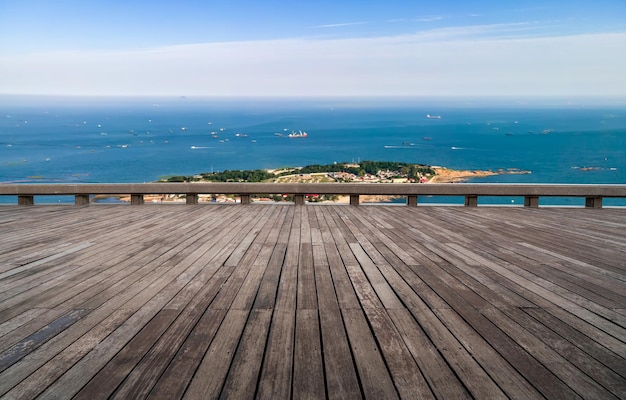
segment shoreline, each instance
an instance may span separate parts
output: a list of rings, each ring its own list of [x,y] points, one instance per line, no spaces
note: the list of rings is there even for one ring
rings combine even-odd
[[[495,176],[503,173],[486,170],[454,170],[443,167],[432,167],[436,174],[426,183],[432,184],[437,183],[457,183],[466,181],[473,178],[480,178],[490,176]]]

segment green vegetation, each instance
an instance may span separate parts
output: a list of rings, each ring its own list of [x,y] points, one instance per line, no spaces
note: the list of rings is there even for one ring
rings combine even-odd
[[[418,173],[427,174],[433,174],[434,172],[429,165],[413,164],[400,162],[378,161],[363,161],[358,164],[341,163],[329,165],[312,165],[304,167],[298,170],[299,173],[304,174],[326,172],[340,172],[351,173],[358,176],[362,176],[366,174],[375,175],[380,171],[397,171],[399,175],[410,178],[415,178]]]
[[[360,177],[368,174],[375,175],[382,171],[386,172],[393,177],[401,177],[411,179],[417,179],[421,176],[428,175],[434,175],[435,171],[428,165],[383,161],[363,161],[358,164],[342,163],[337,163],[326,165],[315,164],[299,168],[285,168],[276,173],[265,170],[227,170],[220,172],[207,173],[191,176],[173,176],[162,180],[169,182],[190,182],[199,181],[222,182],[260,182],[271,181],[282,176],[298,174],[335,173],[341,172],[355,175]]]

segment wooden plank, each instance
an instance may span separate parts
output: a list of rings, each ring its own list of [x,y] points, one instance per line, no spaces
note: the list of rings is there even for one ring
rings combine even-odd
[[[324,370],[322,359],[322,354],[320,332],[317,309],[298,309],[296,312],[296,323],[294,347],[293,397],[299,399],[320,399],[325,397]]]
[[[178,281],[173,285],[171,279],[161,280],[162,284],[153,288],[158,291],[160,286],[162,289],[166,283],[171,282],[166,291],[163,296],[154,297],[137,313],[123,325],[116,330],[115,334],[109,336],[104,342],[99,344],[87,357],[83,358],[79,364],[81,367],[75,366],[48,390],[51,394],[59,390],[71,391],[74,388],[80,388],[81,379],[78,379],[80,373],[95,368],[99,369],[103,362],[106,363],[107,359],[106,354],[115,354],[116,349],[121,348],[124,344],[128,333],[136,331],[142,326],[141,319],[148,319],[157,312],[159,308],[165,305],[170,297],[165,294],[167,292],[174,294],[190,279],[196,274],[193,273],[187,276],[187,281]],[[138,306],[146,301],[144,300],[138,300],[140,296],[146,299],[150,298],[155,292],[143,291],[140,295],[135,297],[132,302]],[[166,271],[165,275],[175,276],[181,272],[175,268]],[[183,270],[187,266],[179,266]],[[202,266],[196,266],[197,269]],[[130,307],[136,307],[134,304]]]
[[[390,250],[384,247],[378,249],[391,264],[382,264],[379,266],[385,277],[393,287],[395,292],[398,293],[398,288],[407,285],[410,287],[409,291],[413,291],[421,297],[424,302],[426,302],[431,309],[449,308],[449,305],[444,301],[421,279],[415,273],[412,269],[423,269],[424,265],[418,265],[409,267],[396,257],[393,254]],[[400,296],[402,302],[406,305],[407,298]]]
[[[626,353],[624,353],[624,346],[622,341],[612,336],[601,330],[599,326],[591,323],[595,321],[587,321],[579,317],[567,310],[552,304],[539,295],[523,286],[501,278],[501,283],[510,289],[517,292],[527,298],[539,307],[550,314],[589,337],[591,337],[600,344],[623,358],[626,357]],[[524,308],[529,311],[533,308]],[[485,267],[486,272],[490,270]]]
[[[339,306],[341,309],[355,309],[360,307],[357,296],[351,283],[338,250],[336,246],[331,243],[326,243],[324,248],[328,258],[331,273]]]
[[[4,335],[13,330],[18,328],[24,324],[36,318],[46,310],[43,309],[31,309],[24,312],[1,324],[0,325],[0,337],[4,336]]]
[[[278,243],[274,248],[266,269],[262,278],[257,294],[253,308],[258,309],[271,309],[274,307],[282,268],[285,256],[286,248],[287,248],[286,244]]]
[[[518,323],[505,316],[501,311],[492,308],[481,310],[482,314],[486,316],[511,338],[522,348],[543,364],[550,367],[550,371],[561,379],[565,384],[582,398],[601,398],[606,399],[613,398],[618,399],[587,375],[579,370],[566,359],[560,355],[528,331]],[[552,395],[570,396],[569,391],[562,390]]]
[[[27,357],[27,362],[21,362],[14,367],[7,371],[13,378],[19,381],[19,377],[23,377],[33,371],[44,363],[58,352],[58,348],[63,348],[71,344],[74,346],[73,341],[78,339],[82,340],[86,336],[80,337],[84,334],[89,337],[88,331],[98,324],[109,326],[110,317],[116,314],[116,309],[121,306],[140,291],[142,290],[142,286],[136,285],[131,287],[120,294],[110,299],[104,304],[73,325],[61,334],[52,339],[38,350]],[[91,350],[100,341],[88,341],[89,345],[83,345],[78,348],[84,354]],[[65,363],[61,362],[56,368],[60,370],[65,367],[73,365],[73,363]],[[135,311],[127,308],[123,310],[127,317]],[[109,329],[114,330],[118,326],[114,326]]]
[[[250,310],[254,303],[265,271],[273,254],[274,248],[274,244],[261,244],[258,254],[246,276],[230,307],[234,309],[245,309]]]
[[[315,275],[313,267],[313,254],[312,245],[309,243],[301,243],[297,272],[297,279],[298,283],[297,292],[297,301],[296,305],[297,309],[318,309],[316,286],[315,279]]]
[[[127,320],[104,340],[96,345],[88,354],[75,364],[63,375],[43,392],[42,396],[51,398],[58,397],[70,397],[79,392],[82,387],[90,381],[103,366],[116,355],[139,330],[159,311],[149,307],[144,307]]]
[[[425,378],[436,397],[447,399],[469,399],[470,395],[433,344],[428,338],[410,314],[407,309],[392,309],[388,310],[389,314],[400,334],[404,337],[404,341],[417,363]]]
[[[571,373],[576,382],[572,385],[583,397],[594,396],[593,391],[600,391],[597,386],[601,385],[618,398],[626,397],[626,382],[623,377],[607,368],[600,362],[548,328],[518,308],[505,307],[498,310],[523,328],[522,332],[528,331],[529,335],[525,335],[525,339],[532,344],[528,351],[532,353],[536,351],[545,354],[546,363],[565,364],[565,367],[559,367],[558,370]],[[587,376],[595,382],[589,384]],[[580,393],[582,384],[584,393]],[[569,378],[562,378],[567,382]],[[559,354],[555,356],[552,351]]]
[[[310,216],[314,212],[309,211],[309,207],[302,207],[301,211],[300,220],[300,237],[301,243],[312,243],[312,238],[310,220]]]
[[[386,277],[391,280],[398,295],[407,306],[417,323],[441,354],[460,381],[460,385],[465,387],[475,398],[502,398],[506,397],[500,388],[477,362],[475,358],[458,342],[465,339],[462,337],[455,337],[442,323],[442,321],[434,314],[447,308],[431,309],[425,301],[420,298],[422,291],[416,292],[404,280],[392,277],[398,272],[390,268],[383,269]],[[426,368],[421,368],[427,379],[436,379],[428,376],[434,371]],[[387,311],[393,316],[400,312],[392,309]],[[452,382],[447,388],[454,390]],[[438,295],[432,291],[433,296]],[[397,328],[402,332],[401,327]],[[439,369],[433,372],[438,373]]]
[[[277,291],[283,264],[285,257],[288,239],[286,235],[290,231],[291,223],[287,208],[281,208],[279,217],[277,217],[272,231],[268,236],[266,243],[274,246],[272,253],[264,269],[264,272],[258,287],[257,294],[252,307],[256,309],[270,309],[274,307],[276,299]]]
[[[217,398],[221,392],[223,384],[245,326],[248,316],[248,310],[229,310],[198,368],[185,393],[184,398],[191,399],[198,399]]]
[[[189,291],[195,294],[183,309],[173,308],[175,310],[180,310],[180,314],[153,346],[149,350],[116,391],[116,396],[120,398],[145,398],[183,345],[186,338],[190,336],[192,330],[198,324],[208,305],[217,294],[223,284],[233,271],[233,267],[221,267],[203,286],[198,292]]]
[[[468,304],[466,300],[454,292],[433,274],[425,274],[419,273],[420,277],[430,284],[437,293],[441,295],[464,320],[469,324],[493,347],[527,379],[533,382],[537,389],[550,397],[561,398],[574,398],[579,397],[546,367],[527,353],[514,341],[475,309]]]
[[[230,256],[225,264],[236,266],[234,273],[225,284],[224,288],[212,303],[210,308],[230,308],[232,303],[239,294],[245,282],[248,274],[263,245],[264,238],[260,238],[257,242],[258,234],[262,228],[259,224],[248,231],[247,235],[239,241],[235,242],[240,244],[233,250],[237,252],[242,248],[246,250],[241,257],[236,259],[242,264],[232,264],[234,261]],[[258,284],[256,277],[262,277],[258,274],[253,276],[244,288],[239,301],[239,306],[243,308],[243,303],[250,303],[256,292],[256,285]],[[247,292],[248,289],[253,292]],[[248,305],[244,306],[249,308]]]
[[[215,310],[207,309],[203,316],[187,338],[184,343],[166,369],[148,396],[149,399],[180,399],[185,392],[198,366],[201,362],[227,312],[226,310]]]
[[[626,363],[624,363],[624,358],[611,351],[606,347],[596,341],[595,337],[586,335],[582,332],[578,330],[576,325],[568,323],[545,310],[539,309],[524,309],[523,311],[531,316],[561,337],[566,338],[568,342],[585,352],[622,377],[626,380]]]
[[[336,226],[331,214],[336,209],[330,208],[328,210],[324,209],[324,213],[318,214],[318,220],[323,230],[331,233],[331,238],[325,236],[324,248],[328,261],[340,308],[346,309],[355,308],[361,308],[347,273],[344,262],[352,264],[356,264],[357,262],[349,248],[347,243],[340,230]],[[345,258],[342,258],[340,247],[336,247],[338,242],[341,247]],[[352,255],[351,259],[347,254]]]
[[[467,266],[467,259],[461,254],[450,252],[448,248],[444,248],[434,243],[427,247],[421,245],[409,235],[399,235],[395,232],[402,232],[406,225],[402,219],[396,224],[394,229],[385,231],[385,234],[402,247],[412,251],[412,255],[418,263],[417,268],[424,265],[438,266],[461,281],[473,290],[481,292],[481,296],[487,296],[492,304],[504,304],[525,307],[534,306],[532,303],[503,286],[491,276],[481,273],[474,268]],[[385,247],[379,249],[394,266],[399,267],[395,253]],[[433,308],[441,308],[446,306],[433,304]],[[417,281],[411,285],[423,285],[422,282]],[[407,280],[407,275],[403,275]],[[411,278],[414,280],[419,278]]]
[[[356,366],[359,376],[364,398],[369,399],[389,399],[400,398],[395,388],[393,382],[381,353],[370,330],[366,319],[361,310],[353,309],[342,310],[342,314]]]
[[[269,335],[262,367],[257,393],[257,398],[268,399],[284,399],[291,398],[292,394],[293,365],[293,361],[295,322],[295,308],[289,309],[282,308],[274,311]]]
[[[315,283],[317,291],[317,302],[319,310],[335,310],[339,308],[337,297],[333,283],[329,264],[323,244],[318,245],[313,245],[312,249],[313,253],[313,266],[315,278]]]
[[[353,244],[349,246],[353,252],[372,287],[385,308],[402,308],[403,306],[392,289],[379,270],[369,257],[364,251],[362,247],[358,245]]]
[[[257,240],[269,216],[270,208],[266,208],[260,211],[255,219],[254,224],[250,224],[249,230],[242,230],[240,235],[245,235],[237,241],[238,243],[237,247],[231,251],[229,256],[225,263],[226,266],[234,266],[247,263],[242,261],[247,252],[249,247],[254,243],[259,245],[264,241],[265,237],[261,240]],[[256,256],[256,252],[253,252],[253,260]],[[267,235],[267,229],[264,234]]]
[[[462,319],[455,311],[447,309],[435,310],[435,312],[468,351],[480,364],[491,377],[506,394],[509,397],[515,399],[540,399],[545,395],[536,388],[516,370],[514,366],[503,357],[496,349],[491,342],[484,338]]]
[[[162,310],[119,352],[100,370],[99,370],[79,392],[75,394],[74,398],[78,400],[83,399],[105,399],[110,396],[125,378],[136,364],[169,326],[177,315],[176,311],[170,310]]]
[[[37,267],[41,265],[58,259],[66,256],[83,250],[93,245],[93,243],[86,242],[72,247],[61,252],[38,260],[30,263],[24,264],[19,267],[0,273],[0,280],[4,280],[6,278],[29,270]]]
[[[519,245],[509,249],[500,249],[507,257],[513,263],[528,270],[537,269],[537,264],[543,267],[549,266],[550,271],[546,275],[551,281],[554,276],[556,283],[558,278],[565,282],[570,282],[579,285],[580,288],[572,287],[576,290],[588,295],[589,291],[584,289],[595,289],[591,294],[594,300],[602,302],[610,300],[606,306],[611,307],[624,303],[626,299],[620,292],[624,289],[624,284],[617,281],[607,281],[606,276],[606,270],[595,266],[591,267],[578,265],[542,252],[538,252],[528,248],[527,244],[521,243]]]
[[[271,310],[256,309],[251,312],[238,348],[227,376],[220,397],[226,399],[242,399],[254,397],[261,367],[272,314]]]
[[[300,235],[301,231],[300,226],[302,207],[296,207],[294,213],[288,239],[285,256],[279,282],[275,307],[278,309],[295,309],[297,300],[297,274],[299,258],[300,240]]]
[[[0,232],[0,274],[63,252],[90,237],[91,247],[5,276],[0,281],[0,310],[7,318],[0,326],[0,354],[10,355],[19,343],[26,343],[0,374],[0,396],[28,398],[67,397],[105,381],[105,393],[118,398],[182,398],[204,359],[218,364],[209,391],[225,396],[237,392],[249,397],[288,398],[312,388],[322,397],[361,398],[377,390],[378,376],[364,360],[372,359],[392,397],[413,397],[421,386],[443,398],[521,398],[570,396],[623,397],[626,378],[624,344],[624,281],[626,245],[626,213],[608,208],[592,215],[583,210],[405,207],[302,207],[251,205],[242,208],[226,206],[91,207],[78,212],[67,207],[34,207],[27,212],[13,210]],[[226,314],[236,308],[256,310],[240,324],[239,338],[220,338],[232,350],[218,361],[207,355]],[[81,318],[54,331],[44,327],[71,312],[85,312]],[[308,358],[315,360],[314,386],[303,373]],[[255,313],[266,315],[257,323]]]
[[[86,314],[86,310],[73,310],[62,316],[38,331],[0,353],[0,372],[5,370],[28,354],[41,346],[53,337],[67,328]]]
[[[469,255],[474,259],[494,270],[523,287],[530,290],[552,303],[587,321],[593,321],[595,325],[601,327],[601,329],[615,337],[621,337],[624,333],[624,328],[610,323],[606,323],[605,319],[574,302],[581,299],[577,297],[568,295],[562,296],[546,288],[523,276],[523,272],[518,267],[504,263],[495,263],[480,255],[467,249],[458,246],[450,242],[449,246],[459,251]],[[607,309],[605,313],[617,319],[623,318]]]
[[[326,382],[327,394],[329,399],[360,399],[362,395],[359,386],[359,381],[356,372],[341,314],[338,308],[329,308],[320,310],[320,324]]]
[[[435,398],[428,385],[423,375],[387,313],[381,308],[369,308],[365,307],[364,311],[373,331],[396,389],[401,398]]]
[[[84,281],[79,285],[73,285],[71,291],[65,290],[61,292],[62,298],[66,298],[73,295],[70,300],[74,305],[68,305],[68,307],[76,307],[89,308],[94,307],[94,305],[86,304],[77,305],[85,298],[85,295],[89,296],[89,295],[93,296],[92,291],[84,291],[79,295],[75,295],[76,291],[82,287],[86,287]],[[105,271],[108,275],[112,276],[113,272],[119,271],[123,274],[124,272],[129,273],[129,267],[124,265],[119,265],[118,268],[109,268],[105,270],[101,269],[91,268],[91,274],[98,271]],[[106,290],[109,290],[109,283],[105,280],[99,282],[98,288]],[[48,321],[42,320],[40,321],[33,321],[33,322],[45,325]],[[128,262],[135,262],[134,256],[128,259]],[[50,317],[54,318],[56,316],[52,313]],[[37,329],[37,326],[33,326],[32,329]],[[96,283],[98,278],[94,278]],[[89,267],[87,264],[85,268]]]
[[[69,367],[76,363],[98,343],[102,341],[116,328],[133,314],[128,310],[117,310],[102,322],[94,326],[91,330],[67,347],[55,346],[54,356],[48,361],[45,355],[37,354],[37,358],[42,357],[44,362],[34,362],[32,353],[13,367],[3,372],[0,376],[0,396],[7,394],[5,398],[35,398],[50,385],[65,373]],[[64,348],[60,353],[59,348]]]

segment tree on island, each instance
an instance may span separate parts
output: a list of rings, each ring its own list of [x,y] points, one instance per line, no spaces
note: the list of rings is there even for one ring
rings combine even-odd
[[[163,181],[170,182],[195,182],[199,181],[218,182],[263,182],[272,181],[283,176],[298,174],[341,173],[352,174],[359,177],[367,175],[378,175],[381,171],[389,173],[387,175],[398,178],[417,179],[422,176],[431,175],[435,175],[435,170],[428,165],[399,162],[381,161],[363,161],[358,164],[344,163],[336,163],[325,165],[316,164],[298,168],[285,168],[277,173],[259,169],[251,170],[227,170],[219,172],[206,173],[190,176],[172,176]]]

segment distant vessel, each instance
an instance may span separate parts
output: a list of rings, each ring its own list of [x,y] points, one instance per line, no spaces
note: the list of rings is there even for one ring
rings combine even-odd
[[[426,118],[431,119],[441,119],[441,115],[432,115],[428,114],[427,113]]]
[[[433,138],[429,137],[426,136],[422,138],[423,140],[428,141],[433,140],[431,139]]]
[[[288,137],[291,138],[304,138],[308,136],[309,135],[305,132],[302,132],[301,130],[297,132],[298,133],[292,131],[292,133],[288,134]]]

